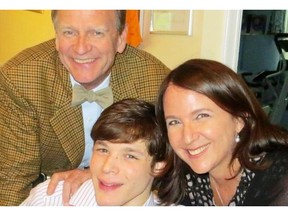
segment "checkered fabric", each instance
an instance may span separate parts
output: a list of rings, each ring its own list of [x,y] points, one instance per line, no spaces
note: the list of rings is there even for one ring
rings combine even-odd
[[[37,179],[41,172],[50,175],[55,172],[78,168],[84,153],[84,137],[81,106],[71,107],[72,89],[68,72],[60,61],[55,46],[55,40],[53,39],[28,49],[24,50],[0,68],[0,133],[1,137],[0,146],[0,205],[19,205],[28,195],[32,187],[32,182]],[[158,60],[146,52],[127,46],[123,54],[117,54],[112,70],[111,83],[115,102],[125,98],[140,98],[154,103],[160,83],[170,70]]]

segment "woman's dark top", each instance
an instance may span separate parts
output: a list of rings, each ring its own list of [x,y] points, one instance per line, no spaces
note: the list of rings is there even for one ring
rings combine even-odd
[[[261,170],[251,171],[247,169],[243,169],[240,182],[233,197],[228,206],[262,206],[277,205],[288,206],[288,151],[286,148],[285,150],[272,152],[267,153],[265,157],[260,160],[271,160],[272,164],[268,168]],[[204,174],[200,175],[195,173],[190,169],[186,171],[187,186],[185,198],[181,201],[180,205],[201,206],[214,206],[215,204],[208,174]],[[257,161],[259,161],[260,157]]]

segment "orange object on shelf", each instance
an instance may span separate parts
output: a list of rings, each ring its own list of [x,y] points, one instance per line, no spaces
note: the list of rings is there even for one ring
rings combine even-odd
[[[126,22],[128,26],[127,41],[128,44],[134,47],[135,47],[139,46],[142,41],[141,35],[140,32],[139,15],[140,10],[127,10],[126,13]]]

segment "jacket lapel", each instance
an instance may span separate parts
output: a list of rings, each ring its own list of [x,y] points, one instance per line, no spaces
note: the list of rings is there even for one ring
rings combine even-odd
[[[127,98],[138,98],[139,96],[137,93],[137,83],[134,83],[134,78],[130,76],[134,75],[132,74],[125,61],[121,55],[122,54],[117,54],[116,59],[114,65],[111,70],[111,86],[113,93],[114,102]]]
[[[50,121],[51,125],[53,128],[65,152],[73,167],[77,167],[81,162],[84,152],[84,135],[82,119],[81,106],[75,108],[71,108],[70,101],[67,103],[60,109],[56,112],[54,116]]]
[[[82,114],[81,106],[71,107],[72,93],[72,88],[71,83],[69,79],[69,73],[62,64],[58,64],[60,68],[59,69],[60,72],[55,80],[53,90],[51,93],[50,100],[54,105],[55,112],[53,117],[50,120],[51,125],[61,144],[65,152],[73,167],[77,167],[80,163],[84,153],[84,146],[85,146],[83,125]]]

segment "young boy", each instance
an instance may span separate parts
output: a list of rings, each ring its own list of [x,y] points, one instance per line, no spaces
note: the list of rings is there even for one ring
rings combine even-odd
[[[86,181],[70,199],[69,205],[78,206],[136,206],[147,205],[145,206],[157,205],[157,199],[153,192],[157,187],[157,181],[168,169],[171,161],[165,148],[159,128],[155,118],[154,106],[150,103],[134,99],[126,99],[113,104],[104,110],[92,129],[91,134],[94,144],[93,155],[90,164],[90,168],[92,179]],[[54,194],[49,197],[46,193],[49,182],[49,180],[33,188],[28,198],[20,205],[33,205],[50,206],[63,205],[62,200],[63,181],[58,185]]]

